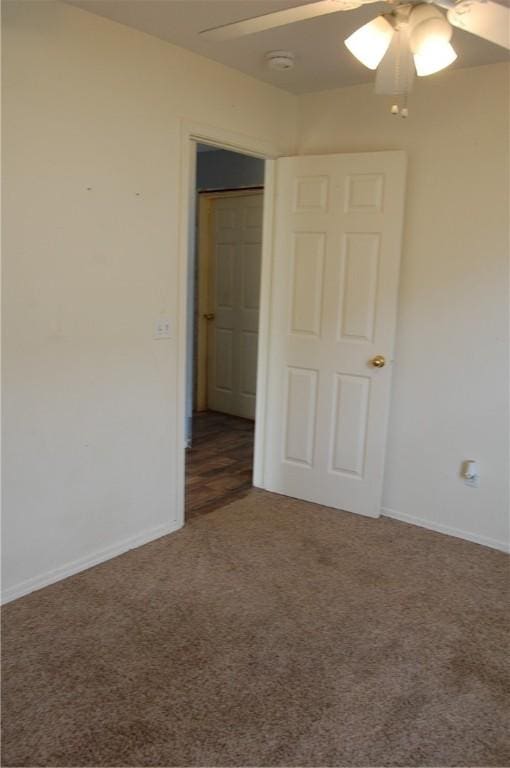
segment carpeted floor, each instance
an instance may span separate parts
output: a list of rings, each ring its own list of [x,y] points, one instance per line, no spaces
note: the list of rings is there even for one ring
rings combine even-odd
[[[505,627],[508,604],[508,559],[502,553],[386,519],[370,520],[253,490],[245,499],[192,521],[185,529],[5,606],[3,617],[3,766],[509,766],[510,752],[505,696],[508,692],[508,648]]]

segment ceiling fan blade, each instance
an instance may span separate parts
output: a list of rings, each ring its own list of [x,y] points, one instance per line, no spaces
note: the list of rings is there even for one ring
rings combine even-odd
[[[510,9],[491,0],[462,0],[453,7],[449,9],[447,13],[448,20],[452,25],[510,50]]]
[[[408,26],[395,31],[391,43],[376,72],[375,89],[376,94],[394,96],[409,93],[412,89],[415,73],[413,58],[410,48]]]
[[[308,3],[304,5],[270,13],[202,31],[200,35],[207,39],[215,41],[222,41],[263,31],[285,25],[341,11],[354,9],[366,4],[381,1],[379,0],[318,0],[318,2]]]

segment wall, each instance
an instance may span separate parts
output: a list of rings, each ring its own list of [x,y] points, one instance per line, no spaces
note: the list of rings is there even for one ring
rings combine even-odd
[[[269,141],[285,155],[295,152],[296,98],[159,40],[72,7],[43,0],[3,3],[3,286],[3,391],[3,495],[3,592],[8,599],[176,527],[175,325],[171,340],[153,341],[154,320],[161,315],[176,319],[180,138],[182,119],[203,122]],[[508,453],[507,68],[498,66],[448,72],[418,84],[407,122],[391,117],[367,85],[300,98],[301,151],[305,153],[408,149],[410,159],[407,219],[401,283],[400,315],[384,501],[391,514],[499,546],[508,541]],[[461,459],[478,458],[482,473],[480,489],[467,489],[457,477]]]
[[[58,2],[3,2],[3,98],[4,220],[3,243],[4,383],[3,589],[8,599],[176,527],[176,426],[175,421],[178,218],[181,119],[209,124],[265,140],[284,153],[294,150],[296,98],[276,89],[152,37]],[[157,317],[166,316],[172,320],[172,339],[155,341],[151,338]]]
[[[403,149],[409,153],[409,168],[394,385],[385,476],[384,509],[390,515],[505,549],[509,543],[508,366],[508,231],[508,148],[508,66],[504,64],[446,72],[418,82],[409,103],[410,115],[406,121],[390,115],[388,101],[374,96],[370,85],[303,96],[300,100],[300,152],[305,154]],[[462,459],[477,458],[482,473],[479,489],[467,488],[458,476]]]
[[[197,191],[228,189],[237,189],[245,187],[264,186],[264,160],[223,150],[199,152],[197,156]]]

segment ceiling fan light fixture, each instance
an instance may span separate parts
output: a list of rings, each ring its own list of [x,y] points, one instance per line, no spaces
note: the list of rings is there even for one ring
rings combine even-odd
[[[410,16],[410,45],[416,69],[418,76],[428,76],[445,68],[455,61],[457,55],[450,43],[452,28],[439,9],[431,5],[423,4],[414,7]]]
[[[421,47],[426,44],[431,40],[450,42],[452,34],[452,27],[442,15],[440,18],[432,18],[411,28],[410,41],[410,45],[413,52],[420,52]]]
[[[358,60],[368,68],[372,70],[376,69],[387,51],[394,33],[394,28],[383,16],[379,16],[358,29],[344,41],[347,48]]]
[[[433,74],[445,68],[454,62],[458,55],[448,41],[431,38],[429,41],[420,48],[419,52],[414,53],[414,59],[417,75],[421,77]]]

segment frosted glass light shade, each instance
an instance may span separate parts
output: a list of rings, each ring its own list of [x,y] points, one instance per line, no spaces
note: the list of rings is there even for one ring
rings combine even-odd
[[[414,56],[415,65],[418,76],[427,76],[443,69],[455,61],[457,55],[450,43],[452,32],[451,26],[440,10],[432,5],[420,4],[412,9],[410,17],[410,46]]]
[[[345,45],[354,56],[369,69],[375,70],[384,56],[389,46],[394,33],[392,25],[383,17],[379,16],[357,30],[345,40]]]
[[[457,56],[456,52],[448,41],[432,38],[420,47],[419,52],[414,53],[414,60],[417,73],[418,76],[427,76],[437,72],[448,66],[456,60]]]

